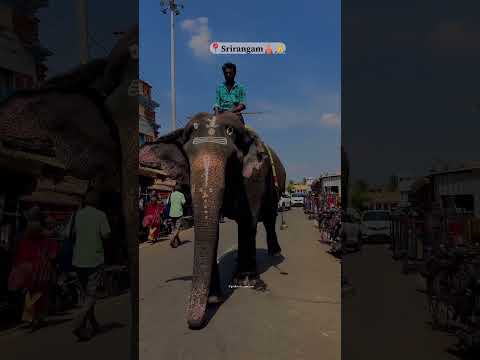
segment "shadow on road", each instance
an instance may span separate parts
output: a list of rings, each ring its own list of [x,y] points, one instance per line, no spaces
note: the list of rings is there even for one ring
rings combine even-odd
[[[112,323],[108,323],[101,325],[100,330],[98,334],[99,336],[110,332],[116,329],[121,329],[126,327],[126,325],[122,323],[116,322],[110,322]]]
[[[207,307],[206,320],[203,327],[207,326],[210,321],[223,304],[226,303],[235,290],[235,288],[231,287],[233,276],[236,270],[237,258],[237,250],[235,249],[222,255],[218,262],[223,300],[220,304],[211,304]],[[238,289],[241,291],[247,291],[251,290],[256,291],[266,291],[268,287],[266,283],[261,279],[261,275],[266,272],[272,267],[282,275],[288,275],[288,272],[281,269],[279,265],[286,259],[282,256],[270,257],[266,249],[257,249],[256,252],[257,270],[259,277],[257,286],[252,289]],[[174,281],[191,281],[193,276],[189,275],[187,276],[181,276],[165,280],[166,283]]]
[[[254,289],[239,289],[231,287],[233,276],[236,269],[237,251],[236,249],[228,252],[222,255],[218,263],[220,272],[221,285],[223,296],[223,300],[221,304],[211,305],[207,308],[205,327],[215,315],[222,305],[224,303],[226,303],[235,290],[244,291],[260,291],[264,292],[268,289],[268,285],[261,279],[261,275],[273,267],[283,275],[289,275],[286,271],[280,270],[279,265],[286,259],[282,256],[272,257],[268,255],[267,249],[257,249],[256,253],[257,269],[259,277],[257,284]]]

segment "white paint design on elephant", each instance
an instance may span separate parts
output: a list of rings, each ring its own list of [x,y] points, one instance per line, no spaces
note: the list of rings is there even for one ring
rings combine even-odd
[[[216,128],[220,125],[216,124],[216,118],[214,115],[212,118],[208,118],[207,120],[208,124],[206,124],[206,127],[207,129],[212,128]]]
[[[204,175],[205,183],[205,187],[209,186],[208,185],[209,174],[210,162],[210,158],[207,154],[203,159],[204,163],[204,171],[205,171]]]

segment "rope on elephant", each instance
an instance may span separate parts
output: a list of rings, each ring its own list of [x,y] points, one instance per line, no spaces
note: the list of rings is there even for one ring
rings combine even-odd
[[[279,189],[279,186],[276,171],[272,154],[269,146],[264,143],[265,148],[266,147],[270,160],[272,168],[274,183],[276,188]]]
[[[246,124],[245,123],[245,128],[250,131],[258,137],[260,142],[261,142],[267,151],[270,161],[272,169],[274,182],[276,188],[279,189],[279,186],[276,171],[273,157],[271,151],[270,147],[264,142],[263,142],[255,131],[250,125]]]

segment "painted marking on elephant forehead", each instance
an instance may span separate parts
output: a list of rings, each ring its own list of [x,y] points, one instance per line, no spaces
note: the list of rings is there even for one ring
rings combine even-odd
[[[214,115],[212,118],[208,118],[207,120],[208,124],[206,124],[206,128],[216,128],[220,125],[216,124],[216,118]]]
[[[208,184],[209,173],[210,163],[210,157],[208,155],[203,158],[205,174],[204,179],[205,177],[205,188]]]

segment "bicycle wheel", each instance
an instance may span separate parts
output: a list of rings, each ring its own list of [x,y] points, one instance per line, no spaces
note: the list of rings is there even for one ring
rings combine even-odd
[[[450,280],[450,276],[448,272],[444,270],[440,271],[433,277],[431,293],[429,295],[429,307],[432,318],[432,328],[440,330],[449,330],[452,321],[454,317],[454,309],[451,303],[450,304],[451,296],[449,286]]]

